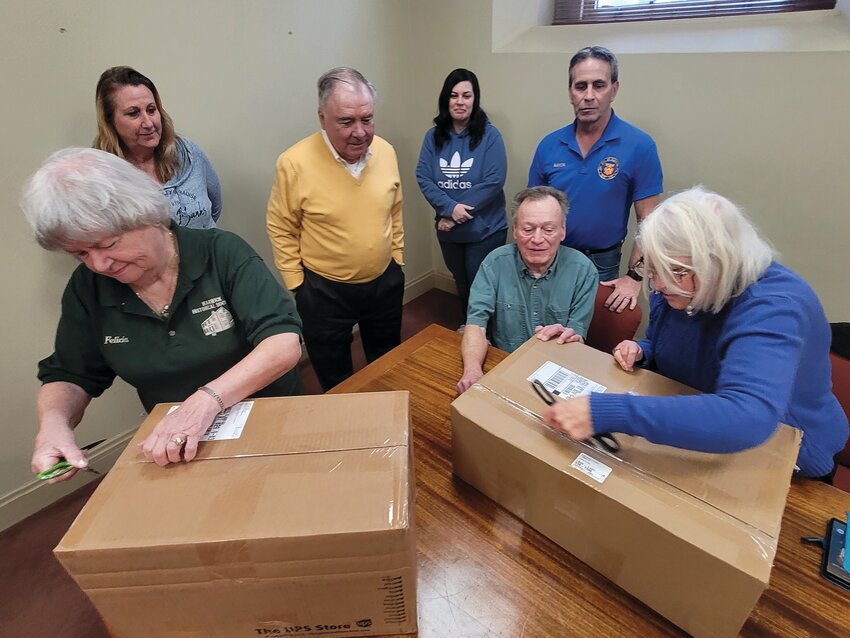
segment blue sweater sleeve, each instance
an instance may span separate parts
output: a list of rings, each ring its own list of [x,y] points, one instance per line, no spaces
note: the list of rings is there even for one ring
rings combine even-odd
[[[645,368],[650,366],[653,362],[654,354],[655,326],[658,324],[661,312],[666,304],[661,294],[651,294],[649,299],[650,313],[650,317],[644,338],[637,341],[643,353],[643,358],[638,365]]]
[[[211,163],[205,153],[199,147],[198,150],[199,155],[203,162],[208,194],[211,204],[211,216],[216,223],[219,220],[222,209],[222,202],[221,187],[219,178]]]
[[[808,332],[808,319],[804,311],[786,299],[784,305],[772,300],[753,296],[739,304],[727,317],[717,344],[721,365],[713,392],[689,396],[663,397],[594,394],[591,398],[592,425],[596,431],[620,432],[641,436],[655,443],[714,453],[736,452],[759,445],[772,435],[787,409],[803,345],[802,335]],[[681,343],[684,351],[693,344]]]
[[[450,218],[454,208],[457,203],[438,187],[433,175],[433,168],[435,164],[435,157],[434,128],[426,132],[422,145],[416,170],[416,179],[423,195],[435,211],[437,217]]]

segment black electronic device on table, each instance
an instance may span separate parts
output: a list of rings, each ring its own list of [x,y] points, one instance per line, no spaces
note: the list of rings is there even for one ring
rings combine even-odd
[[[825,538],[813,537],[804,537],[800,541],[820,546],[823,550],[823,554],[821,566],[821,575],[826,579],[844,589],[850,592],[850,573],[845,567],[845,562],[848,550],[847,545],[847,522],[834,518],[828,521],[826,534]]]

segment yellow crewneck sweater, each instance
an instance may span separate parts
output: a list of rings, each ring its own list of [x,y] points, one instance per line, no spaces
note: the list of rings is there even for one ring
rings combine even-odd
[[[336,161],[321,134],[317,132],[293,145],[277,158],[275,179],[267,209],[267,229],[274,251],[275,263],[290,291],[302,285],[304,267],[328,279],[349,283],[365,283],[373,280],[384,272],[391,258],[403,266],[402,190],[395,151],[392,146],[376,135],[371,146],[372,154],[358,180]]]

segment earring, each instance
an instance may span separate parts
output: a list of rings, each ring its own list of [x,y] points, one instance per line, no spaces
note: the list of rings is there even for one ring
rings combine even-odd
[[[691,317],[695,315],[696,314],[696,310],[693,305],[693,304],[689,303],[685,310],[687,316]]]

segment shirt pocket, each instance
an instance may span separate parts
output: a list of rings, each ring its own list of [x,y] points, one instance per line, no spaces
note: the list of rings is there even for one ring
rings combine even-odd
[[[560,323],[561,325],[566,326],[570,318],[570,307],[565,305],[556,303],[552,304],[550,303],[545,310],[542,325],[548,325]]]
[[[493,339],[496,346],[509,352],[516,349],[530,337],[528,325],[528,311],[524,303],[520,303],[497,301],[495,314],[496,320],[493,327]]]

